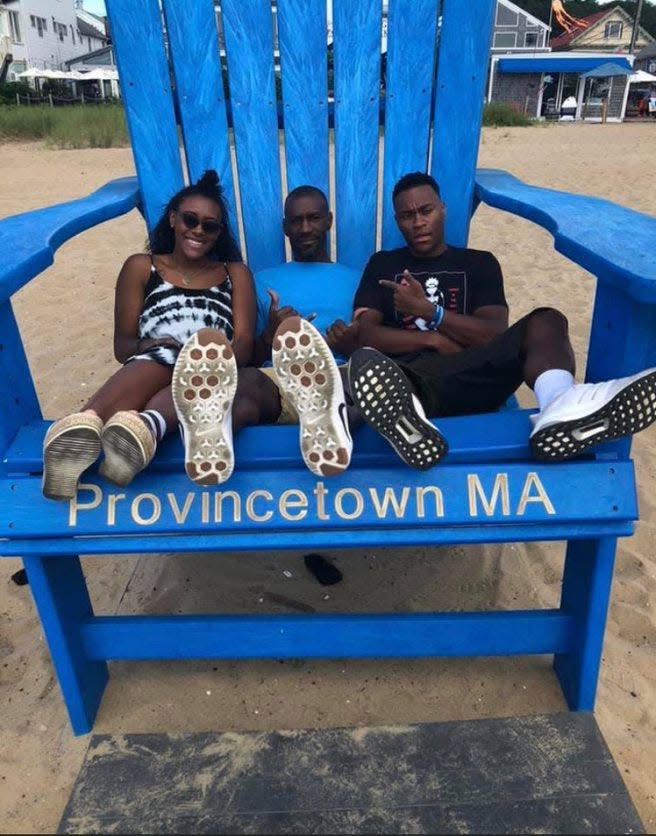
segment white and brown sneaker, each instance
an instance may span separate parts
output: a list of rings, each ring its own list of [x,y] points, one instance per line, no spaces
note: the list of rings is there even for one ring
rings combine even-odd
[[[192,481],[205,485],[222,483],[230,477],[234,468],[232,421],[232,406],[237,387],[237,366],[232,347],[223,333],[212,329],[202,329],[189,338],[180,351],[174,367],[172,379],[172,395],[183,437],[185,453],[185,467],[187,474]]]
[[[46,433],[43,450],[43,465],[42,492],[47,498],[59,500],[73,499],[76,495],[79,479],[83,472],[95,462],[101,452],[101,434],[103,422],[95,413],[86,411],[67,416],[53,423]]]
[[[152,461],[156,448],[156,443],[151,431],[135,411],[119,411],[106,422],[101,435],[101,441],[104,458],[99,469],[100,474],[113,483],[122,487],[126,486]]]
[[[305,463],[311,472],[319,476],[329,476],[341,473],[349,466],[353,444],[347,423],[345,398],[341,376],[330,349],[318,330],[306,320],[294,315],[284,320],[276,331],[272,346],[272,360],[279,385],[295,408],[299,416],[300,449]]]

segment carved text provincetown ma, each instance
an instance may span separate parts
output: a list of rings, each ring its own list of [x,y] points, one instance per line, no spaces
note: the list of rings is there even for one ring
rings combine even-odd
[[[522,475],[522,481],[512,485],[507,473],[499,472],[484,484],[477,473],[467,473],[463,491],[446,493],[436,485],[410,486],[330,487],[318,480],[311,490],[291,487],[280,491],[258,488],[242,492],[228,489],[181,492],[144,492],[129,496],[125,493],[109,491],[93,483],[80,483],[77,497],[69,502],[68,526],[75,529],[84,514],[100,512],[107,526],[112,527],[129,521],[139,526],[153,526],[165,516],[181,526],[190,523],[210,526],[248,523],[267,524],[282,520],[293,523],[312,519],[316,521],[373,519],[409,522],[416,520],[440,520],[448,517],[453,510],[474,519],[523,517],[529,507],[547,516],[556,515],[556,510],[537,472],[530,471]]]

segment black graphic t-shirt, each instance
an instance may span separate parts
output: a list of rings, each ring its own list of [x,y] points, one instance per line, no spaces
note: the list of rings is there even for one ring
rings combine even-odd
[[[415,330],[428,327],[423,320],[402,316],[396,312],[393,302],[393,290],[379,284],[379,279],[388,279],[398,283],[403,281],[403,272],[407,269],[415,279],[422,284],[426,297],[433,303],[442,305],[445,309],[456,313],[470,315],[484,305],[501,305],[507,307],[503,285],[503,277],[499,263],[492,253],[472,249],[449,247],[440,256],[423,258],[412,255],[407,247],[386,251],[380,251],[372,256],[365,268],[354,298],[354,311],[364,308],[372,308],[383,313],[383,325]]]

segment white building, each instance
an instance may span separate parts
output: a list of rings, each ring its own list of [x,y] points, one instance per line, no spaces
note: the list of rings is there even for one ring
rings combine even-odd
[[[0,0],[0,68],[7,62],[5,81],[15,81],[20,73],[28,69],[64,70],[66,61],[105,46],[107,39],[103,19],[84,10],[82,6],[82,0]]]

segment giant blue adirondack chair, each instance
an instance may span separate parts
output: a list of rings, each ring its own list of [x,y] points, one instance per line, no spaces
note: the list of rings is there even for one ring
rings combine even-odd
[[[529,411],[520,409],[439,422],[450,442],[450,456],[434,470],[418,473],[403,466],[383,440],[366,427],[357,434],[352,465],[344,475],[321,482],[301,465],[296,427],[251,427],[237,438],[235,476],[217,489],[193,486],[184,473],[179,440],[163,445],[151,467],[120,492],[91,470],[75,502],[60,504],[41,498],[42,440],[51,416],[42,417],[11,305],[10,296],[51,263],[58,246],[73,235],[138,206],[151,227],[172,193],[210,167],[221,173],[234,220],[242,219],[246,259],[254,271],[283,261],[280,120],[284,130],[284,164],[288,189],[310,182],[333,195],[337,260],[360,269],[374,249],[398,245],[389,192],[400,174],[427,169],[438,179],[448,208],[447,241],[464,246],[472,213],[479,200],[532,220],[552,231],[556,248],[598,278],[586,374],[589,380],[625,375],[656,363],[655,220],[602,200],[531,187],[501,171],[475,170],[495,0],[389,0],[385,86],[381,92],[381,0],[333,0],[334,105],[329,99],[326,0],[277,0],[277,25],[283,101],[276,102],[274,41],[271,0],[221,0],[230,101],[225,97],[213,0],[138,0],[106,0],[137,175],[112,182],[86,198],[4,220],[0,226],[1,421],[0,555],[22,556],[75,733],[90,731],[108,676],[108,660],[179,658],[439,656],[549,653],[571,709],[593,709],[617,537],[631,535],[638,512],[629,441],[600,446],[583,459],[561,464],[538,464],[528,456]],[[463,544],[532,540],[566,541],[561,605],[556,609],[450,613],[115,616],[94,616],[78,555],[202,551],[243,550]],[[382,228],[377,241],[377,194],[382,196]],[[236,181],[229,156],[232,141],[236,152]],[[334,175],[328,151],[334,138]]]

